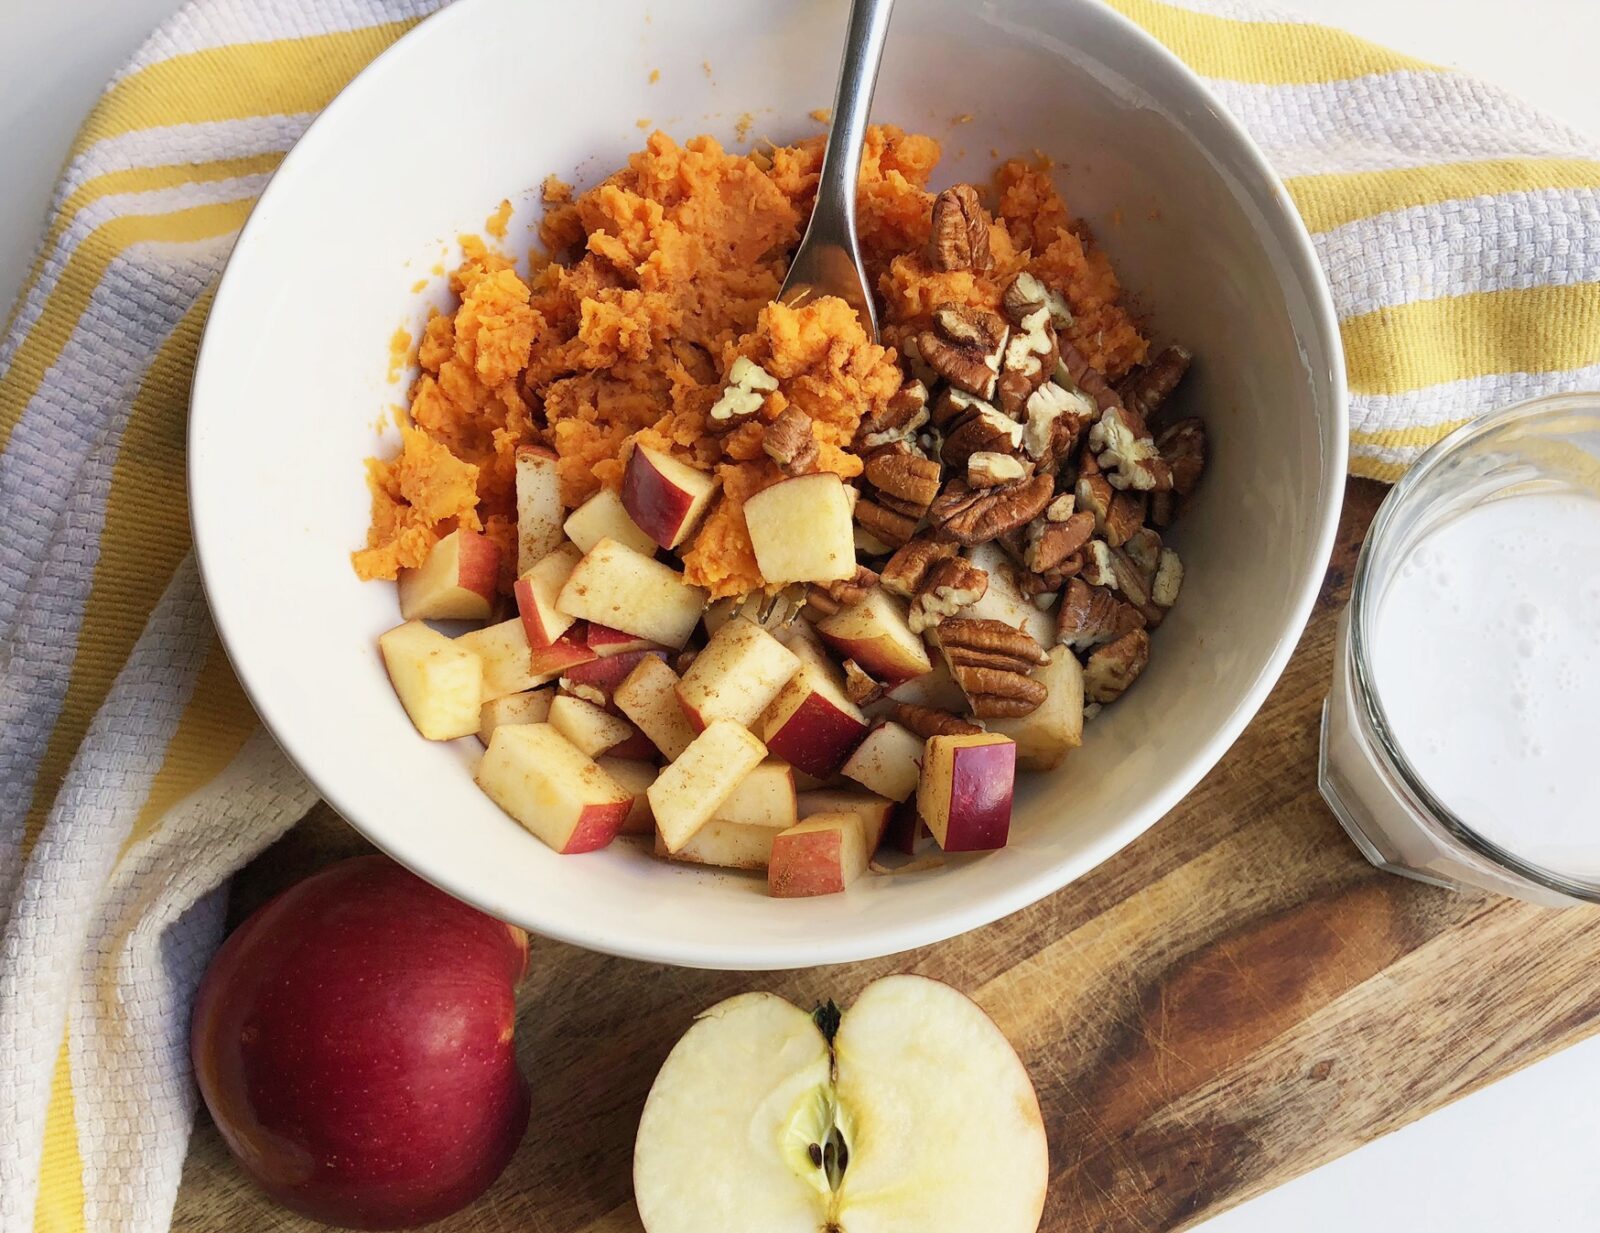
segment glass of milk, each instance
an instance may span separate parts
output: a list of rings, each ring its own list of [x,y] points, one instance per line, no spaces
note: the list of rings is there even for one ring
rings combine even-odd
[[[1549,905],[1600,902],[1600,394],[1570,394],[1534,400],[1474,422],[1430,449],[1387,497],[1368,533],[1338,637],[1333,686],[1324,711],[1320,773],[1321,792],[1366,857],[1382,868],[1443,886],[1484,888]]]

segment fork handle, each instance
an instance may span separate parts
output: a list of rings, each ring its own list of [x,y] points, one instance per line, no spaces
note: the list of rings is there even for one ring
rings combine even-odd
[[[855,231],[856,189],[872,98],[889,26],[894,0],[853,0],[847,37],[841,63],[829,134],[819,175],[814,215],[824,216],[837,235],[853,237]]]

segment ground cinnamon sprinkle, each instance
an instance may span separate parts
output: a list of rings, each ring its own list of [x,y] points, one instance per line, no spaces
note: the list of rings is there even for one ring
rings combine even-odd
[[[635,440],[662,448],[722,478],[722,497],[683,556],[687,579],[721,597],[761,585],[741,512],[744,500],[782,477],[761,449],[759,426],[747,424],[720,438],[707,430],[707,415],[735,358],[748,355],[780,381],[761,414],[768,421],[793,403],[814,419],[821,468],[851,478],[862,466],[847,447],[864,412],[881,409],[902,381],[895,349],[925,323],[934,306],[952,301],[995,308],[1010,277],[1025,268],[1064,293],[1075,315],[1067,337],[1113,381],[1145,358],[1147,343],[1125,308],[1110,264],[1059,197],[1042,162],[1005,162],[994,178],[993,272],[934,272],[925,254],[933,199],[926,185],[940,154],[936,140],[884,126],[869,131],[858,204],[862,249],[883,308],[883,345],[873,344],[841,301],[823,300],[796,310],[772,304],[811,205],[824,139],[820,136],[749,155],[731,154],[707,136],[679,145],[658,131],[619,173],[576,198],[554,176],[545,182],[541,241],[555,259],[524,281],[506,258],[469,239],[451,283],[460,307],[430,319],[421,339],[410,414],[399,457],[368,463],[373,515],[366,548],[353,557],[362,578],[394,578],[399,567],[420,565],[434,541],[457,526],[484,530],[514,554],[514,451],[518,443],[543,441],[556,449],[566,504],[576,505],[601,485],[618,486],[625,452]]]

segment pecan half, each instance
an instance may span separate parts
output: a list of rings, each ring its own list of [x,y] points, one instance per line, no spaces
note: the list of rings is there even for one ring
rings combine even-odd
[[[845,692],[852,702],[859,706],[865,706],[884,696],[886,690],[884,685],[870,676],[852,659],[845,659],[842,663],[845,682]]]
[[[974,490],[962,479],[951,480],[930,507],[928,515],[941,537],[969,546],[984,543],[1027,524],[1043,510],[1053,495],[1054,478],[1046,473],[1014,484]]]
[[[1067,583],[1057,615],[1056,640],[1075,651],[1081,652],[1114,639],[1118,634],[1118,601],[1110,590],[1087,583],[1081,577],[1072,579]]]
[[[1159,534],[1150,528],[1141,527],[1121,546],[1123,551],[1147,579],[1153,577],[1159,565],[1159,556],[1162,550],[1162,542]]]
[[[1143,525],[1147,510],[1148,494],[1133,491],[1112,489],[1113,494],[1100,527],[1109,545],[1113,548],[1123,546]]]
[[[990,268],[989,217],[972,185],[961,184],[946,189],[936,197],[932,209],[929,260],[934,270],[947,271],[967,270],[981,272]]]
[[[1058,341],[1059,355],[1055,378],[1058,383],[1070,389],[1079,390],[1089,398],[1101,413],[1112,407],[1122,408],[1121,401],[1105,377],[1070,340],[1061,337]]]
[[[1000,410],[1013,417],[1019,417],[1032,393],[1049,380],[1054,371],[1057,358],[1056,334],[1047,309],[1042,307],[1027,316],[1012,334],[1006,346],[996,389],[996,400]]]
[[[970,735],[982,732],[982,728],[950,712],[936,708],[906,703],[895,703],[891,713],[893,719],[917,735],[926,739],[938,735]]]
[[[1021,441],[1023,426],[1005,416],[989,404],[980,400],[973,400],[971,406],[964,415],[947,425],[939,456],[946,465],[955,468],[964,466],[974,453],[1014,453]]]
[[[1038,386],[1024,403],[1022,445],[1028,456],[1042,462],[1064,457],[1070,453],[1078,438],[1094,417],[1095,409],[1086,396],[1066,389],[1052,381]]]
[[[1192,360],[1192,354],[1188,349],[1178,345],[1168,345],[1150,362],[1126,376],[1116,387],[1116,392],[1126,408],[1148,422],[1184,377]]]
[[[968,454],[966,478],[970,488],[982,488],[995,487],[1027,478],[1031,467],[1010,453],[981,450]]]
[[[931,326],[916,335],[917,348],[923,361],[952,385],[987,400],[993,396],[1008,333],[1004,319],[992,312],[951,303],[934,309]]]
[[[1050,288],[1033,274],[1024,271],[1018,273],[1007,286],[1002,297],[1002,309],[1013,324],[1021,325],[1026,317],[1041,309],[1047,310],[1051,322],[1061,329],[1072,325],[1072,314],[1064,296]]]
[[[858,424],[854,439],[855,450],[862,453],[899,441],[913,439],[916,433],[928,420],[928,388],[919,379],[904,382],[880,410],[869,409]]]
[[[914,520],[920,519],[938,493],[942,469],[938,462],[899,448],[881,450],[867,459],[864,470],[865,478],[877,490],[876,499],[879,504]]]
[[[765,427],[762,443],[763,449],[785,475],[798,476],[807,473],[816,461],[819,450],[813,431],[813,420],[797,406],[790,405]]]
[[[1180,497],[1188,497],[1197,485],[1206,465],[1208,440],[1203,422],[1194,418],[1179,420],[1163,431],[1156,444],[1171,473],[1171,489]]]
[[[1157,491],[1173,488],[1172,470],[1138,418],[1115,406],[1106,409],[1089,433],[1087,444],[1112,487],[1144,491]]]
[[[940,561],[955,556],[958,550],[957,545],[949,541],[938,541],[926,536],[920,536],[901,546],[884,565],[880,577],[882,587],[894,594],[909,599],[918,591],[931,568]]]
[[[997,620],[976,618],[950,618],[939,625],[936,639],[953,668],[958,665],[1003,670],[1027,671],[1048,663],[1048,655],[1035,639],[1026,631]]]
[[[880,505],[866,498],[856,500],[854,515],[856,523],[878,540],[892,548],[897,548],[910,540],[916,529],[917,520]]]
[[[987,590],[988,574],[963,558],[951,556],[937,561],[926,573],[909,607],[908,624],[913,633],[921,633],[981,599]]]
[[[1141,614],[1146,624],[1152,627],[1159,625],[1164,617],[1164,610],[1152,602],[1152,583],[1153,573],[1146,573],[1136,561],[1122,550],[1110,550],[1111,568],[1115,586],[1125,600]]]
[[[1147,631],[1138,628],[1093,651],[1086,662],[1084,676],[1085,695],[1091,702],[1106,703],[1118,699],[1140,674],[1148,661],[1150,643]]]
[[[1090,539],[1096,529],[1093,513],[1085,512],[1069,514],[1064,520],[1051,521],[1048,517],[1038,519],[1029,525],[1026,536],[1024,563],[1027,569],[1038,575],[1047,575],[1079,552]]]

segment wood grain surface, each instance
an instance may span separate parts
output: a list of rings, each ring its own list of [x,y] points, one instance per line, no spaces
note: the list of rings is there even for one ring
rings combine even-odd
[[[890,971],[916,971],[952,982],[987,1008],[1016,1046],[1036,1082],[1050,1135],[1053,1180],[1042,1229],[1153,1233],[1182,1228],[1346,1152],[1594,1031],[1600,1012],[1600,987],[1589,976],[1600,957],[1600,911],[1551,911],[1487,896],[1456,895],[1375,871],[1358,855],[1318,796],[1315,779],[1320,708],[1329,683],[1335,618],[1345,602],[1359,544],[1385,490],[1352,480],[1338,542],[1315,615],[1287,671],[1252,725],[1194,793],[1146,835],[1087,877],[1015,916],[946,943],[876,962],[787,973],[717,973],[645,965],[537,940],[518,1030],[519,1051],[535,1092],[530,1130],[509,1170],[478,1204],[433,1229],[490,1233],[638,1233],[628,1180],[636,1119],[657,1067],[696,1011],[735,992],[768,987],[805,1006],[830,995],[845,1003],[867,982]],[[202,1112],[173,1222],[181,1233],[321,1229],[271,1207],[233,1168],[217,1133]],[[250,867],[235,886],[234,919],[309,870],[368,847],[330,812],[320,809]]]

